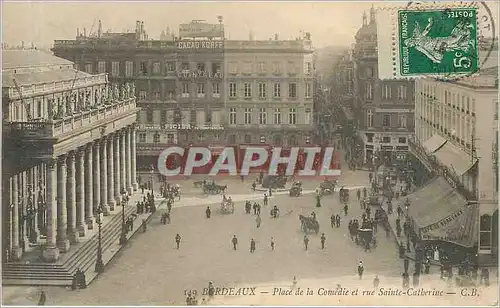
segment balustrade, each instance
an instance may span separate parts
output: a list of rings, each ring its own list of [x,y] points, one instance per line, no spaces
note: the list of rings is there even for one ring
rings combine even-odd
[[[84,111],[67,117],[49,122],[13,122],[11,125],[12,129],[21,133],[26,132],[27,134],[31,134],[35,133],[41,136],[57,136],[71,131],[78,128],[89,125],[93,125],[96,121],[116,115],[136,107],[135,101],[132,97],[124,100],[118,101],[112,105],[106,105],[100,106],[96,109],[88,111]]]

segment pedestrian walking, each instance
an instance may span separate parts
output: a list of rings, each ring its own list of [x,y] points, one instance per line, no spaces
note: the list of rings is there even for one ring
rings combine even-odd
[[[268,198],[267,194],[264,194],[264,199],[263,200],[264,206],[267,206],[268,204]]]
[[[269,188],[269,197],[273,196],[272,195],[272,190],[273,189]]]
[[[306,234],[304,237],[304,241],[303,239],[306,252],[308,250],[308,246],[309,240]]]
[[[332,214],[331,217],[331,228],[333,228],[336,224],[336,218],[335,214]]]
[[[273,252],[275,249],[275,244],[274,239],[275,238],[271,237],[271,240],[270,245]]]
[[[409,269],[409,258],[406,256],[404,259],[404,272],[407,273]]]
[[[256,227],[259,228],[260,228],[261,224],[261,219],[260,215],[257,215],[256,220]]]
[[[321,249],[324,249],[325,245],[326,238],[324,233],[322,233],[322,235],[320,239],[321,241]]]
[[[344,209],[344,213],[346,217],[348,214],[348,204],[346,203],[343,208]]]
[[[337,214],[336,217],[336,227],[339,228],[340,226],[340,224],[341,218],[339,214]]]
[[[237,250],[237,246],[238,242],[236,235],[233,235],[232,241],[233,249],[233,250]]]
[[[211,217],[211,210],[209,206],[207,206],[206,211],[206,217],[207,219]]]
[[[176,245],[176,249],[179,249],[180,244],[181,240],[181,237],[178,233],[175,238]]]
[[[378,289],[380,281],[377,275],[376,275],[373,281],[373,285],[374,289]]]
[[[256,244],[254,239],[251,239],[250,246],[250,252],[253,253],[256,249]]]
[[[362,276],[364,271],[364,267],[362,261],[359,261],[358,268],[357,267],[358,274],[360,281],[362,278]]]
[[[357,191],[357,196],[358,202],[361,198],[361,191],[359,188]]]
[[[39,300],[38,302],[38,306],[44,306],[46,301],[46,295],[44,291],[42,290],[40,294]]]

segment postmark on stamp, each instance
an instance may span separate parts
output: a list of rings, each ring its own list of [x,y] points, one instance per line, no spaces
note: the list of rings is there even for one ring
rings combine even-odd
[[[485,52],[484,39],[484,28],[483,24],[491,18],[487,6],[469,2],[467,3],[411,5],[385,8],[377,12],[377,27],[379,79],[398,79],[430,77],[453,79],[476,74],[489,57],[490,52]],[[488,24],[488,29],[494,32],[493,25]]]

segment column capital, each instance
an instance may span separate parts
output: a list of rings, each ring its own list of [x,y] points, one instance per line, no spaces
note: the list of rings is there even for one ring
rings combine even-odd
[[[74,161],[77,153],[75,152],[77,151],[70,151],[72,152],[68,152],[67,155],[67,159],[70,161]]]
[[[94,146],[93,142],[91,142],[86,145],[86,150],[92,150],[93,146]]]
[[[53,158],[46,159],[45,162],[49,168],[55,168],[57,165],[58,160],[59,159],[51,157]]]
[[[68,155],[67,153],[59,156],[58,156],[57,160],[58,162],[63,164],[66,163],[67,158],[68,160]]]
[[[86,146],[84,146],[77,148],[78,149],[74,152],[76,153],[80,156],[81,156],[85,155],[86,151]]]

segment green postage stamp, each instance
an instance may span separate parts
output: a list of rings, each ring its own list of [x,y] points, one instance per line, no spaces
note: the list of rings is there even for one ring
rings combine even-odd
[[[465,75],[475,74],[479,69],[477,27],[477,7],[453,7],[439,7],[399,8],[391,13],[390,19],[393,24],[389,26],[392,31],[384,31],[391,33],[391,38],[386,37],[383,33],[384,24],[378,30],[378,34],[383,36],[378,38],[379,46],[379,56],[384,55],[379,64],[379,71],[382,78],[400,78],[427,77],[454,78]],[[385,45],[391,40],[390,51]],[[388,55],[393,55],[388,62],[387,60]]]

